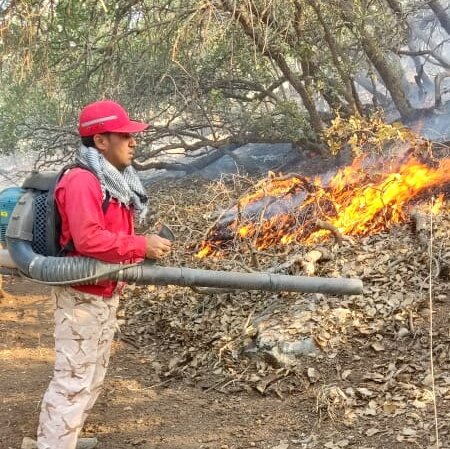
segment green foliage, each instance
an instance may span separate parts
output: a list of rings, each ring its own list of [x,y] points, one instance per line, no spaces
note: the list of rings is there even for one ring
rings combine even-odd
[[[313,135],[311,131],[306,113],[301,111],[297,103],[290,100],[280,101],[270,112],[257,116],[253,114],[249,114],[245,117],[247,120],[247,126],[253,133],[257,134],[266,139],[281,140],[295,142],[301,139],[310,139]]]
[[[51,134],[74,129],[77,112],[85,103],[101,98],[114,98],[126,105],[132,114],[160,122],[181,123],[193,129],[216,126],[220,134],[255,132],[266,138],[293,140],[318,137],[311,132],[310,118],[293,88],[286,94],[287,82],[270,92],[263,92],[283,75],[279,60],[285,61],[295,79],[304,86],[311,98],[316,99],[328,92],[336,92],[335,99],[345,107],[346,77],[352,78],[365,60],[359,37],[367,28],[379,37],[379,45],[383,52],[392,47],[403,25],[382,0],[370,1],[370,8],[364,8],[360,0],[308,0],[303,2],[292,0],[254,0],[250,2],[187,0],[54,0],[50,2],[39,0],[19,0],[3,3],[0,24],[1,75],[0,100],[0,151],[9,151],[25,139],[38,148],[50,148]],[[350,23],[340,12],[345,5],[353,10],[354,22]],[[33,138],[29,135],[33,127],[37,130],[43,125],[48,128],[48,137],[37,131]],[[337,59],[333,57],[326,31],[333,37]],[[226,3],[234,7],[227,10]]]

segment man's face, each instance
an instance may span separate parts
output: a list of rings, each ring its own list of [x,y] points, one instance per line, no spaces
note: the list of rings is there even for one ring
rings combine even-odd
[[[136,141],[132,134],[124,133],[108,133],[106,134],[99,134],[94,136],[94,140],[97,147],[108,161],[119,170],[122,170],[131,165],[134,155],[134,150],[136,146]]]

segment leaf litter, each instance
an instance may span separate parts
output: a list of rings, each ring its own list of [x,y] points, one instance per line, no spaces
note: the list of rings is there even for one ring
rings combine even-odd
[[[249,392],[283,398],[289,395],[308,392],[316,397],[316,426],[325,420],[350,428],[358,422],[366,439],[393,437],[393,441],[434,444],[429,344],[430,314],[428,296],[430,266],[428,250],[422,246],[411,222],[382,233],[358,239],[344,240],[339,247],[333,240],[320,242],[329,257],[314,263],[314,275],[330,277],[360,277],[364,283],[364,295],[344,297],[330,295],[234,291],[214,293],[171,286],[129,286],[120,311],[121,338],[152,360],[153,380],[156,386],[182,380],[196,385],[202,390],[230,394]],[[200,260],[194,257],[195,249],[222,206],[239,196],[253,180],[233,175],[220,183],[193,178],[170,182],[170,186],[152,186],[150,192],[157,210],[152,220],[168,224],[177,236],[173,252],[163,264],[229,271],[256,271],[255,258],[258,271],[271,271],[276,266],[282,266],[281,273],[304,275],[304,264],[286,262],[294,256],[303,260],[313,248],[292,245],[284,249],[257,251],[237,240],[234,250],[225,257],[216,256]],[[447,207],[433,218],[433,259],[432,263],[434,364],[438,407],[450,400],[450,340],[449,315],[450,213]],[[263,356],[249,356],[246,350],[261,332],[261,316],[265,335],[281,336],[290,343],[311,337],[318,350],[281,365]],[[449,434],[448,416],[440,419],[441,439]],[[345,439],[326,442],[325,447],[346,447],[350,443]],[[390,428],[389,419],[402,417],[403,428]],[[425,216],[429,216],[429,200],[416,205]]]

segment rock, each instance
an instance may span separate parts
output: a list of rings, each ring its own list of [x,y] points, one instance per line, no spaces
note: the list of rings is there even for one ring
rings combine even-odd
[[[265,310],[263,314],[253,319],[251,327],[256,331],[252,333],[253,340],[244,349],[244,355],[251,357],[259,357],[274,367],[278,368],[292,366],[298,363],[300,358],[315,355],[319,350],[313,338],[309,336],[309,331],[311,323],[311,304],[315,305],[315,300],[305,296],[304,301],[300,301],[293,303],[287,301],[285,305],[279,302]]]
[[[306,356],[317,353],[318,349],[314,342],[312,338],[308,337],[303,339],[291,342],[287,341],[283,341],[279,342],[280,350],[283,354],[289,354],[294,355],[297,357],[302,356]]]

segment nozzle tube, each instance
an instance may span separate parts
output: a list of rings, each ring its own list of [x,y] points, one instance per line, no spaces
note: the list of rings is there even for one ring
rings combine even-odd
[[[320,293],[350,295],[362,293],[363,289],[362,281],[358,279],[313,277],[284,275],[260,272],[254,273],[233,272],[196,269],[181,267],[166,267],[155,265],[143,264],[135,267],[125,268],[122,272],[112,275],[118,280],[124,280],[138,284],[170,285],[189,286],[250,290],[260,290],[276,292],[284,291],[289,292]]]

